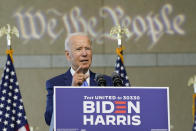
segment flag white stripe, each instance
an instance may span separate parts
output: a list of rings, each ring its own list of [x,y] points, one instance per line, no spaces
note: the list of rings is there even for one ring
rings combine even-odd
[[[17,130],[20,131],[27,131],[27,128],[26,130],[25,126],[22,127]]]

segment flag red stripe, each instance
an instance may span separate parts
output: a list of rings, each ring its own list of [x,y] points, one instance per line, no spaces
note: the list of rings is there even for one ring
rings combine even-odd
[[[26,131],[30,131],[28,123],[27,125],[26,123],[25,128],[28,130]]]

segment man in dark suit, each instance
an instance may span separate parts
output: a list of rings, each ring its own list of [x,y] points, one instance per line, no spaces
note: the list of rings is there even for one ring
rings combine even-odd
[[[66,73],[60,75],[50,79],[46,81],[46,88],[48,92],[47,97],[47,102],[45,116],[45,120],[48,125],[50,125],[52,115],[53,111],[53,87],[56,86],[97,86],[97,82],[95,80],[95,73],[89,70],[92,60],[92,51],[91,42],[87,34],[83,33],[74,33],[70,35],[66,38],[65,45],[65,55],[70,64],[70,67]],[[103,76],[106,81],[106,86],[112,86],[112,78],[108,76],[105,75]]]

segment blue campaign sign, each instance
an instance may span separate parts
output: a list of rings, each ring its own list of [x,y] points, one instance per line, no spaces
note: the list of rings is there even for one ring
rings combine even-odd
[[[54,96],[54,123],[55,131],[170,131],[169,98],[169,92],[168,87],[105,87],[55,87]]]

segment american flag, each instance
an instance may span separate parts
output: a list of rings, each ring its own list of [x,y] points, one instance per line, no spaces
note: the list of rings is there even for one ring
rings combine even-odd
[[[4,68],[4,72],[2,76],[2,78],[0,82],[0,130],[3,131],[29,131],[29,128],[26,116],[22,99],[20,92],[18,83],[15,70],[9,54],[8,53],[6,64]]]
[[[123,63],[123,61],[120,56],[123,56],[122,47],[121,48],[117,48],[118,52],[117,50],[117,56],[118,54],[115,66],[115,72],[118,73],[121,78],[123,82],[123,85],[128,86],[126,87],[130,86],[131,86],[131,85],[128,78],[125,67]]]
[[[194,94],[193,97],[193,108],[194,110],[193,111],[194,115],[193,113],[194,116],[193,127],[192,131],[196,131],[196,110],[195,112],[196,106],[196,94]]]
[[[193,127],[192,131],[196,131],[196,115],[195,117]]]

